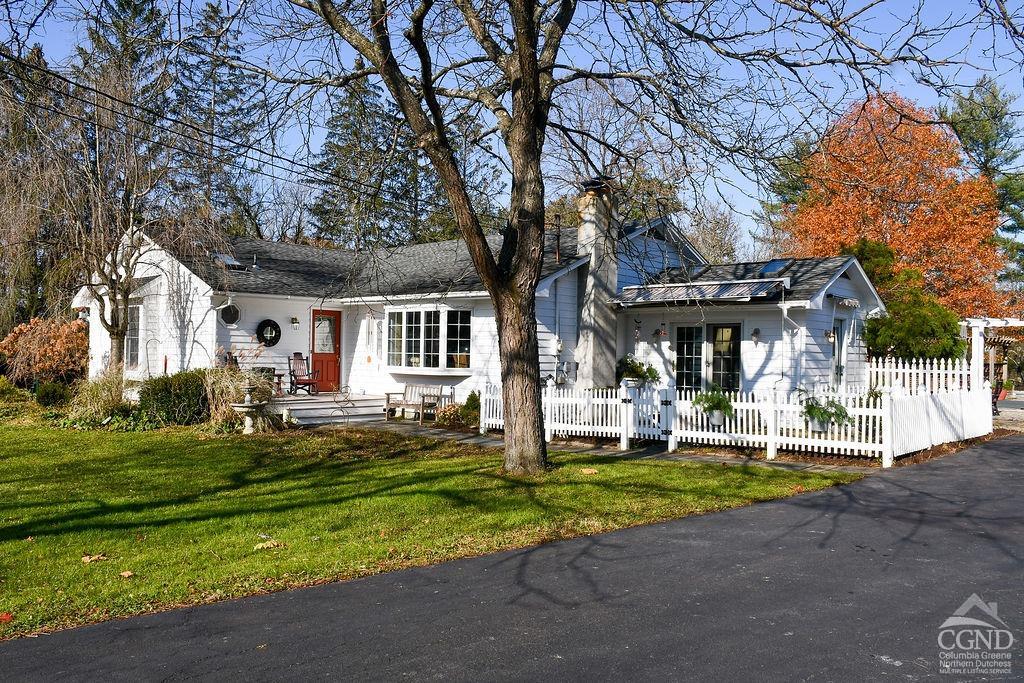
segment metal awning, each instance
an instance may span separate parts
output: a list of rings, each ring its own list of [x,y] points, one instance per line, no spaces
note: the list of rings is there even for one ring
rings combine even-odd
[[[742,280],[651,285],[626,287],[619,296],[611,301],[621,307],[628,307],[659,303],[709,301],[740,302],[766,297],[787,286],[788,278]]]

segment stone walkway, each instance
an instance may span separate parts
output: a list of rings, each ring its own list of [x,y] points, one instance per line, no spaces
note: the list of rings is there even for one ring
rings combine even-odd
[[[723,463],[735,465],[752,465],[792,471],[825,472],[839,471],[869,474],[881,471],[878,467],[805,462],[767,461],[724,453],[689,452],[683,451],[667,452],[665,443],[654,443],[622,451],[615,446],[556,441],[550,444],[551,451],[623,457],[629,459],[651,459],[705,463]],[[415,421],[396,420],[385,422],[375,422],[365,428],[382,429],[408,435],[431,438],[500,449],[504,447],[504,440],[498,436],[448,430],[427,426],[421,426]],[[322,430],[344,428],[344,424],[325,426],[317,428]]]

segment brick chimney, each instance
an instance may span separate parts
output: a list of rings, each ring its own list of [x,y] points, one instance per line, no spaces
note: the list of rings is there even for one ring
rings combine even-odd
[[[578,230],[577,255],[589,255],[590,259],[582,279],[580,328],[576,359],[578,363],[577,384],[585,388],[614,386],[615,380],[617,333],[617,313],[609,302],[616,295],[617,275],[616,245],[618,228],[616,213],[616,201],[607,177],[602,176],[583,182],[583,195],[576,201],[581,220]]]

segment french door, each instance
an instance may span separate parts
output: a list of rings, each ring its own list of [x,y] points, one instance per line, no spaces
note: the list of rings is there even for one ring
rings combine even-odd
[[[710,370],[710,382],[718,385],[726,391],[736,391],[740,389],[741,361],[740,363],[741,328],[740,324],[712,324],[707,326],[710,356],[707,362]]]

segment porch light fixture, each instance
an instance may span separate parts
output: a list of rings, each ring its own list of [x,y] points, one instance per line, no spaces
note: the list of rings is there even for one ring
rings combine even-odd
[[[827,330],[825,333],[825,337],[826,341],[830,343],[834,343],[836,338],[834,330]]]
[[[752,342],[756,345],[760,340],[761,331],[760,328],[754,328],[751,333],[751,338]]]
[[[290,320],[291,325],[293,330],[299,330],[300,322],[299,318],[293,316]]]

